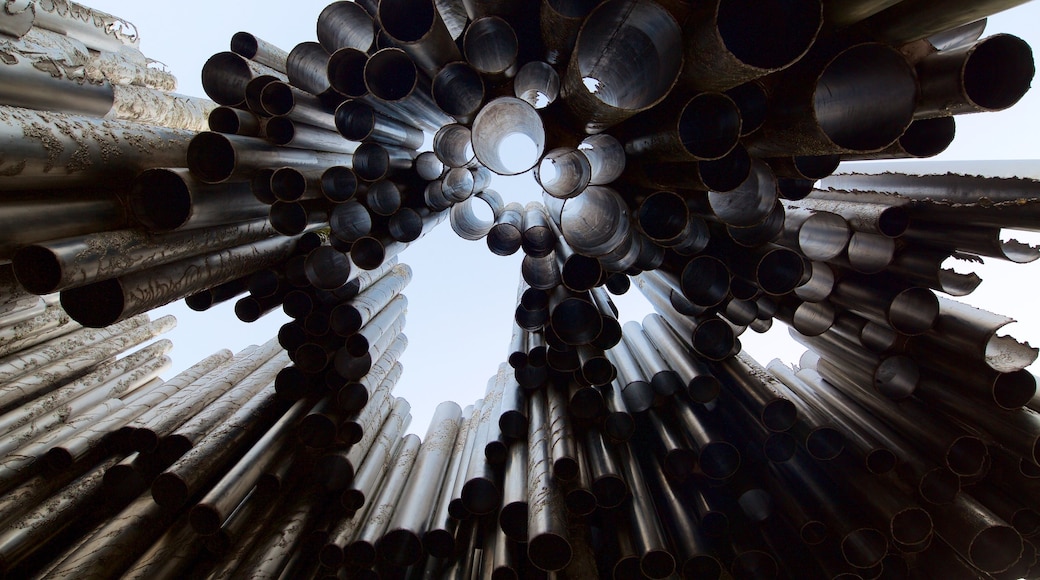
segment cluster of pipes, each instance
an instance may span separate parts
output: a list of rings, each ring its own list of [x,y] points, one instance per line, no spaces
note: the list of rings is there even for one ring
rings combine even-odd
[[[1022,177],[835,172],[840,161],[932,156],[953,140],[955,114],[1005,109],[1021,98],[1035,73],[1029,46],[1006,33],[982,38],[986,17],[1022,0],[854,0],[574,1],[366,0],[331,3],[317,19],[317,38],[286,52],[244,32],[202,69],[209,101],[173,94],[175,80],[141,56],[132,24],[65,0],[21,0],[0,10],[0,190],[0,372],[0,570],[18,577],[755,578],[1016,578],[1040,576],[1040,410],[1031,365],[1038,350],[999,333],[1012,320],[956,301],[982,281],[946,268],[950,259],[1034,261],[1040,250],[1000,236],[1003,229],[1039,230],[1040,182]],[[439,404],[423,439],[408,433],[410,403],[391,392],[400,375],[410,270],[398,254],[444,220],[465,240],[484,240],[496,255],[524,253],[512,341],[482,400]],[[271,341],[234,354],[221,350],[165,382],[170,341],[147,342],[174,325],[146,312],[181,298],[197,311],[236,298],[236,316],[249,323],[280,307],[292,318]],[[760,364],[741,352],[740,333],[768,331],[776,317],[809,349],[798,365]],[[531,171],[544,191],[543,203],[511,204],[491,188],[493,177]],[[658,312],[622,325],[611,298],[634,283]],[[531,151],[507,155],[519,135]]]

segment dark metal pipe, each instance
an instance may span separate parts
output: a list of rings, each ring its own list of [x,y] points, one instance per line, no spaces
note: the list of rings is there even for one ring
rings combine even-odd
[[[914,71],[903,56],[888,46],[876,43],[865,43],[848,48],[820,67],[796,67],[786,81],[793,89],[776,95],[771,108],[772,113],[761,130],[754,135],[749,149],[755,154],[771,156],[796,155],[820,155],[869,151],[885,148],[897,140],[910,124],[915,106],[916,86]],[[866,85],[884,88],[884,96],[871,94],[859,89]],[[852,116],[848,110],[870,110],[871,114]],[[791,147],[791,139],[799,140],[799,146]]]
[[[326,52],[332,54],[343,48],[351,48],[364,52],[368,52],[376,41],[377,26],[372,15],[358,3],[346,1],[338,1],[330,4],[324,8],[317,18],[317,39]]]
[[[682,68],[682,32],[674,17],[656,3],[639,0],[612,0],[594,7],[586,18],[577,36],[574,49],[563,77],[564,101],[580,129],[589,134],[599,133],[639,112],[657,105],[668,93],[676,81]]]
[[[351,155],[277,147],[261,139],[204,132],[193,138],[187,149],[187,164],[194,177],[204,183],[219,183],[240,178],[250,177],[256,169],[266,167],[292,167],[303,170],[325,168],[335,165],[352,166]]]
[[[556,571],[564,569],[572,559],[572,553],[566,522],[565,507],[559,489],[552,481],[550,442],[550,427],[545,396],[540,390],[530,397],[528,445],[528,525],[528,556],[534,566],[541,570]]]
[[[423,131],[395,119],[380,115],[369,105],[361,101],[349,99],[337,106],[335,117],[335,126],[340,133],[344,137],[352,141],[362,141],[371,140],[408,149],[417,149],[423,144]]]
[[[820,2],[813,0],[801,0],[797,2],[781,2],[777,1],[750,3],[740,0],[717,0],[698,5],[691,12],[685,27],[686,34],[684,39],[685,59],[680,82],[701,91],[717,91],[726,90],[788,67],[805,55],[814,42],[823,20]]]
[[[472,122],[483,102],[485,97],[485,85],[479,73],[467,62],[451,62],[442,67],[433,79],[431,89],[432,96],[439,109],[452,117],[460,123],[467,124]]]

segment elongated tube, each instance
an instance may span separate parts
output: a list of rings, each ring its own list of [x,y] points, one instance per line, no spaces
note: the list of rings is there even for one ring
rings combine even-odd
[[[565,509],[559,489],[551,480],[551,457],[549,447],[549,425],[544,394],[539,391],[532,396],[529,410],[530,418],[528,440],[528,556],[537,568],[548,571],[560,570],[566,567],[573,556],[565,522]]]
[[[184,297],[200,290],[220,284],[269,266],[287,257],[292,250],[295,238],[274,238],[190,258],[61,292],[63,306],[72,317],[87,326],[99,327],[107,325]]]
[[[455,402],[440,403],[435,411],[426,436],[420,449],[410,476],[401,494],[401,499],[394,508],[394,514],[387,526],[388,530],[377,543],[377,550],[381,558],[397,565],[406,566],[418,562],[422,554],[421,536],[425,533],[431,514],[430,508],[443,480],[445,467],[449,463],[451,446],[457,434],[462,410]]]

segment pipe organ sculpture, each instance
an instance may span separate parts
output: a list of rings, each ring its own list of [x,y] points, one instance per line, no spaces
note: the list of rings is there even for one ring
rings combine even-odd
[[[933,156],[951,143],[956,115],[1008,108],[1026,92],[1035,72],[1030,46],[1008,34],[983,35],[986,17],[1023,0],[605,0],[364,0],[330,3],[317,20],[317,40],[283,50],[243,31],[201,71],[209,101],[173,94],[175,80],[140,54],[132,24],[66,0],[21,0],[0,9],[0,261],[0,492],[0,567],[9,577],[376,578],[1040,578],[1040,416],[1031,364],[1038,350],[1000,332],[1012,319],[960,302],[981,280],[943,268],[948,257],[1032,262],[1038,248],[1000,238],[1001,228],[1040,230],[1040,182],[1026,177],[862,172],[845,161]],[[439,405],[422,439],[406,433],[411,405],[393,394],[405,346],[407,247],[444,221],[466,240],[484,240],[496,255],[524,254],[512,339],[481,400]],[[230,299],[246,323],[280,307],[293,319],[263,345],[216,353],[164,382],[169,340],[136,348],[174,325],[170,318],[149,320],[148,311],[181,298],[198,311]],[[740,351],[740,334],[768,330],[777,319],[808,349],[797,366],[757,362]],[[520,206],[493,190],[494,177],[529,171],[544,189],[543,202]],[[657,310],[640,322],[621,323],[611,298],[635,286]],[[519,138],[526,156],[505,155],[501,145]]]

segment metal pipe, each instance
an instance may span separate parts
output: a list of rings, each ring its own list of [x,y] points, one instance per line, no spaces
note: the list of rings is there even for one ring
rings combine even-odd
[[[196,178],[185,169],[156,168],[143,171],[134,179],[129,198],[129,205],[136,221],[148,229],[155,232],[205,228],[254,220],[266,214],[268,210],[265,204],[254,197],[254,192],[248,183],[236,182],[210,184]]]
[[[944,10],[937,10],[926,2],[915,0],[908,3],[902,2],[883,11],[860,23],[858,28],[867,31],[878,40],[896,45],[939,34],[979,20],[1021,4],[1023,0],[991,0],[984,2],[959,2],[953,5],[946,6]]]
[[[245,108],[246,98],[246,87],[250,81],[261,76],[269,76],[282,81],[287,80],[285,75],[270,67],[232,52],[221,52],[210,57],[202,67],[202,83],[203,89],[210,98],[220,105],[237,108]]]
[[[592,169],[589,159],[581,150],[564,147],[551,150],[534,167],[534,175],[537,182],[541,185],[544,192],[561,199],[571,198],[582,193],[589,184],[592,176]]]
[[[576,252],[593,257],[602,256],[616,249],[630,237],[629,209],[619,194],[614,190],[604,186],[590,186],[577,196],[566,200],[563,206],[559,227],[568,245]]]
[[[835,56],[821,67],[808,65],[792,68],[786,81],[793,89],[776,95],[771,108],[771,114],[761,130],[754,135],[749,148],[753,154],[770,156],[797,155],[821,155],[870,151],[884,148],[895,142],[911,123],[915,106],[916,86],[914,71],[904,57],[886,45],[875,43],[854,45]],[[883,98],[859,90],[865,83],[886,89]],[[870,110],[872,114],[854,116],[846,113],[853,110]],[[792,147],[790,139],[799,139],[799,145]]]
[[[537,109],[541,109],[553,103],[559,97],[560,89],[560,78],[555,69],[546,62],[534,60],[528,62],[521,67],[513,79],[513,88],[514,96],[527,102]]]
[[[486,238],[487,244],[492,253],[502,256],[512,255],[520,249],[522,242],[522,229],[524,216],[523,207],[514,202],[505,206],[496,216],[495,223],[488,232]]]
[[[542,155],[545,144],[545,131],[542,120],[534,107],[525,101],[507,96],[495,99],[486,104],[475,117],[472,127],[472,147],[477,159],[484,165],[494,172],[501,175],[515,175],[526,172],[537,164]],[[507,157],[502,157],[505,150],[510,152]]]
[[[357,176],[366,181],[372,182],[384,179],[392,174],[399,173],[409,170],[413,167],[416,151],[387,145],[383,145],[373,142],[367,142],[358,145],[353,158],[353,168]]]
[[[187,149],[187,165],[194,177],[204,183],[220,183],[231,180],[236,181],[251,175],[257,169],[267,167],[293,167],[300,170],[321,169],[337,165],[352,166],[353,160],[349,154],[323,152],[308,150],[277,147],[261,139],[208,132],[202,132],[192,139]],[[182,165],[183,161],[168,166]]]
[[[335,126],[342,136],[352,141],[362,141],[371,140],[408,149],[417,149],[422,145],[423,139],[422,131],[406,123],[378,114],[370,105],[358,100],[348,99],[337,107],[335,115]]]
[[[182,298],[205,288],[215,286],[272,265],[284,259],[291,253],[296,238],[273,238],[185,259],[61,292],[63,308],[75,319],[86,326],[101,327]]]
[[[752,161],[746,148],[738,143],[728,154],[719,159],[690,162],[653,163],[648,161],[638,164],[631,163],[626,166],[628,170],[622,179],[653,188],[675,189],[693,187],[699,190],[707,190],[715,192],[725,192],[734,190],[748,179],[751,169]]]
[[[357,515],[366,507],[370,505],[372,496],[378,492],[377,486],[384,477],[397,450],[403,441],[402,432],[403,424],[399,421],[384,421],[377,436],[371,445],[364,461],[358,468],[348,487],[341,492],[340,501],[344,509]],[[391,407],[395,402],[390,398],[388,389],[386,401]]]
[[[679,339],[659,315],[650,314],[642,321],[643,328],[650,340],[659,351],[664,359],[685,385],[687,393],[693,401],[704,404],[709,403],[717,397],[721,387],[719,381],[714,377],[703,363],[691,355],[690,351],[684,347]]]
[[[969,45],[938,52],[916,63],[921,92],[914,118],[927,118],[977,112],[1002,110],[1015,104],[1026,92],[1035,73],[1031,49],[1024,41],[1011,35],[1001,34],[985,38]]]
[[[172,463],[194,449],[229,418],[263,396],[262,391],[273,383],[275,376],[289,363],[288,354],[281,352],[269,358],[230,389],[224,392],[169,434],[160,438],[156,451],[157,455],[167,463]],[[179,505],[174,496],[169,503]]]
[[[639,0],[612,0],[594,7],[581,26],[563,80],[564,101],[580,129],[589,134],[599,133],[636,114],[657,105],[668,93],[676,82],[683,64],[681,29],[674,17],[656,3]]]
[[[368,52],[376,41],[377,29],[374,16],[357,3],[346,1],[338,1],[330,4],[324,8],[317,18],[317,39],[326,52],[332,54],[343,48],[351,48],[364,52]]]
[[[331,98],[333,93],[326,71],[329,63],[330,55],[318,42],[303,42],[295,46],[289,53],[286,62],[286,76],[292,85],[320,98]]]
[[[37,294],[46,294],[126,274],[159,264],[175,261],[205,250],[219,250],[234,245],[256,241],[272,235],[274,230],[264,221],[255,220],[227,226],[175,233],[157,236],[145,235],[133,230],[100,233],[45,242],[24,247],[17,252],[13,260],[16,274],[24,287]]]
[[[541,570],[556,571],[564,569],[572,559],[572,550],[566,523],[565,509],[559,488],[551,480],[550,428],[545,397],[539,390],[530,396],[528,444],[528,490],[527,494],[528,516],[528,556],[534,566]]]
[[[276,145],[290,148],[349,154],[353,154],[358,148],[357,144],[347,140],[340,134],[334,131],[316,127],[295,121],[288,117],[273,117],[268,121],[265,131],[267,139]]]
[[[461,499],[455,493],[456,489],[461,490],[462,482],[469,457],[473,448],[476,435],[475,428],[479,422],[480,410],[483,400],[478,400],[470,407],[466,407],[469,414],[461,424],[452,449],[451,459],[446,469],[446,475],[433,508],[429,527],[422,537],[424,549],[434,558],[447,558],[455,552],[456,542],[454,532],[458,519],[451,516],[451,504],[457,500],[456,510],[461,507]]]
[[[676,566],[675,558],[670,552],[656,509],[643,477],[643,473],[635,459],[632,450],[626,443],[617,447],[625,479],[631,489],[631,498],[626,510],[631,526],[631,537],[640,560],[640,571],[649,578],[667,578],[674,573]]]
[[[378,15],[379,21],[383,28],[396,45],[404,49],[429,78],[435,77],[440,69],[449,62],[462,60],[462,55],[439,12],[438,7],[433,0],[390,0],[385,3],[379,2]]]
[[[498,193],[491,190],[485,190],[464,200],[452,206],[450,212],[451,227],[459,237],[471,241],[478,240],[486,236],[494,225],[496,215],[501,212],[504,206]],[[491,211],[491,218],[485,218],[478,214],[476,203],[486,204]]]
[[[727,225],[742,227],[753,226],[765,220],[772,210],[777,199],[776,179],[768,165],[757,160],[752,163],[750,173],[747,179],[731,191],[723,192],[709,191],[708,198],[710,208],[717,218]]]
[[[451,116],[460,123],[468,124],[472,122],[483,102],[485,97],[485,86],[479,72],[468,63],[459,61],[445,64],[432,79],[431,92],[434,101],[440,110]]]
[[[421,443],[417,436],[410,434],[405,436],[397,455],[381,486],[379,493],[366,513],[366,518],[360,522],[355,536],[346,547],[347,562],[367,567],[375,563],[377,555],[377,542],[383,535],[390,522],[391,517],[413,470]]]
[[[719,91],[729,89],[786,68],[806,54],[815,41],[823,21],[820,1],[806,0],[794,3],[780,2],[756,3],[753,7],[740,1],[718,0],[699,5],[692,10],[685,25],[684,49],[685,57],[680,83],[701,91]],[[754,40],[741,31],[755,30]]]
[[[97,344],[77,350],[61,359],[29,374],[7,382],[0,389],[0,410],[7,413],[15,406],[51,391],[70,378],[74,378],[101,362],[129,348],[142,343],[172,329],[177,324],[173,316],[166,316],[107,339]]]
[[[741,125],[740,112],[734,101],[722,93],[702,93],[688,100],[675,99],[664,102],[651,113],[647,113],[632,121],[626,132],[625,152],[633,157],[650,156],[657,162],[703,160],[720,159],[732,150],[739,138]]]
[[[85,82],[82,71],[66,71],[54,63],[54,57],[46,52],[37,52],[27,46],[27,50],[9,50],[3,70],[7,81],[0,93],[0,101],[5,105],[39,110],[71,113],[95,117],[103,117],[111,111],[114,105],[114,89],[111,83],[103,79],[98,82]]]
[[[376,548],[381,559],[399,566],[409,566],[418,562],[422,555],[422,545],[420,539],[425,532],[431,515],[431,506],[444,478],[444,471],[450,460],[450,445],[456,438],[463,410],[454,402],[440,403],[435,411],[422,446],[419,450],[411,473],[401,493],[400,500],[393,508],[393,516],[386,526],[387,530],[377,542]]]
[[[201,535],[210,535],[216,532],[237,506],[243,502],[253,488],[259,476],[273,464],[293,429],[311,405],[308,401],[301,400],[294,404],[250,449],[206,494],[200,501],[191,508],[189,514],[192,530]]]
[[[462,45],[466,59],[490,84],[499,84],[516,76],[518,67],[517,62],[519,43],[512,26],[505,20],[496,16],[486,16],[474,20],[467,26]]]
[[[372,96],[387,104],[407,122],[434,131],[453,120],[440,110],[429,95],[427,81],[411,56],[399,48],[385,48],[373,54],[364,65],[364,78],[365,84]],[[460,59],[457,57],[444,61],[444,63]]]

